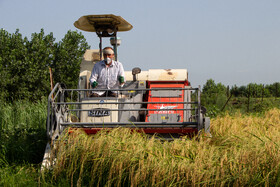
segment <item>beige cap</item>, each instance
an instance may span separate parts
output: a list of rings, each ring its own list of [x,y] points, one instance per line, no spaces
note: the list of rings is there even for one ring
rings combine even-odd
[[[103,54],[114,54],[114,51],[110,48],[106,48],[108,49],[103,49]]]

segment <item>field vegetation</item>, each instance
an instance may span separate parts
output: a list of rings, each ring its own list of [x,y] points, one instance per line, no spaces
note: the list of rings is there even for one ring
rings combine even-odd
[[[245,186],[274,186],[280,185],[280,139],[280,110],[275,108],[259,114],[243,114],[239,112],[232,114],[224,113],[219,115],[211,120],[211,138],[204,134],[194,139],[183,138],[168,142],[154,137],[148,137],[140,133],[132,133],[127,129],[120,128],[109,132],[103,131],[95,136],[87,136],[82,132],[78,131],[70,135],[64,134],[56,151],[57,155],[56,164],[50,171],[41,172],[40,167],[46,142],[45,128],[46,108],[46,100],[40,102],[34,103],[21,101],[12,105],[4,103],[0,113],[1,121],[0,186],[30,185],[55,186],[112,186],[122,186],[126,185],[139,186],[182,186],[191,185],[206,186],[211,185],[218,186],[222,185]]]
[[[69,185],[86,186],[84,185],[97,186],[95,185],[118,186],[128,185],[137,186],[181,186],[196,185],[207,186],[211,185],[218,186],[224,185],[237,186],[255,186],[280,185],[280,142],[279,138],[280,132],[280,110],[276,109],[271,109],[261,116],[247,116],[237,113],[233,116],[226,114],[212,120],[212,138],[204,135],[191,140],[186,138],[176,140],[169,142],[154,138],[148,138],[142,134],[134,133],[127,129],[116,129],[109,133],[104,131],[96,136],[88,136],[79,131],[74,134],[62,138],[62,142],[57,151],[58,155],[52,175],[57,182],[67,179]]]
[[[239,86],[241,87],[234,86],[230,88],[220,83],[216,84],[213,79],[209,79],[203,86],[202,90],[201,99],[202,105],[207,108],[207,115],[213,118],[217,116],[226,112],[233,114],[237,111],[244,113],[250,114],[255,113],[262,113],[272,108],[280,108],[280,83],[276,82],[270,85],[256,84],[251,83],[246,86]]]
[[[17,101],[13,103],[9,103],[1,101],[0,116],[0,186],[35,186],[38,184],[39,168],[41,163],[47,141],[45,125],[46,121],[46,99],[41,99],[43,100],[35,102],[25,101]]]

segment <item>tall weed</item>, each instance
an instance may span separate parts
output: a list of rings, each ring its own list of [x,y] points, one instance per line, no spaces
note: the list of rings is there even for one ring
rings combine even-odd
[[[20,163],[24,162],[33,163],[39,163],[42,159],[42,155],[44,151],[44,146],[46,142],[46,137],[45,128],[47,112],[46,108],[47,104],[46,99],[42,99],[42,100],[35,103],[27,101],[17,101],[13,103],[8,103],[2,102],[0,110],[0,141],[1,139],[0,145],[1,149],[0,154],[1,163]]]

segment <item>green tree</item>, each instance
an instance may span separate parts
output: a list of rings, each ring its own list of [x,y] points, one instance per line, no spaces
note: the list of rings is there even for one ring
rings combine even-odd
[[[88,49],[89,49],[89,45],[87,44],[86,40],[82,34],[75,31],[68,31],[64,38],[63,37],[62,41],[58,43],[56,52],[55,53],[55,58],[51,66],[54,70],[53,74],[54,76],[54,81],[57,82],[61,82],[66,84],[68,88],[76,88],[78,84],[78,79],[80,70],[80,66],[83,56],[84,52]]]
[[[209,79],[203,87],[202,91],[202,95],[201,100],[202,100],[202,104],[207,107],[210,107],[214,105],[220,109],[222,108],[226,101],[227,99],[227,95],[226,97],[227,91],[226,86],[220,83],[216,84],[214,80],[213,79]]]
[[[53,54],[55,50],[53,46],[55,39],[52,33],[45,35],[44,31],[42,28],[40,33],[34,33],[31,35],[31,39],[27,44],[27,50],[26,67],[24,76],[22,77],[25,82],[26,87],[29,93],[29,97],[38,98],[47,93],[50,92],[49,69],[48,67],[50,66],[53,60]]]
[[[9,54],[10,51],[9,50],[10,37],[11,37],[9,33],[3,29],[1,29],[0,32],[0,79],[1,77],[0,86],[0,98],[7,98],[5,97],[9,94],[8,93],[6,89],[6,86],[8,83],[10,79],[10,75],[8,70],[7,61]]]
[[[1,58],[1,77],[3,77],[3,79],[1,79],[1,87],[4,91],[2,93],[6,97],[8,97],[12,99],[15,98],[20,98],[24,95],[26,94],[26,88],[21,77],[24,69],[25,64],[26,50],[25,41],[26,43],[26,38],[23,39],[21,34],[20,34],[18,29],[13,35],[8,33],[2,29],[0,33],[1,35],[1,46],[0,50]]]
[[[250,95],[250,96],[258,98],[262,97],[263,91],[264,88],[262,84],[250,83],[249,85],[248,83],[247,89],[248,87],[247,92],[247,97],[248,95],[249,93]]]
[[[274,97],[280,97],[280,83],[279,82],[275,82],[275,83],[268,85],[267,84],[265,88],[268,90],[269,90],[270,95]]]
[[[32,33],[30,42],[27,38],[22,36],[17,29],[15,33],[10,34],[2,28],[0,31],[0,76],[1,80],[0,84],[1,88],[1,94],[0,92],[1,99],[11,100],[22,99],[30,99],[35,100],[43,96],[47,96],[50,91],[49,68],[50,66],[54,72],[53,78],[55,82],[63,82],[71,88],[75,88],[77,85],[81,61],[85,50],[89,48],[83,35],[74,31],[68,31],[64,38],[59,43],[55,43],[55,39],[52,33],[45,35],[44,30],[41,29],[40,33]]]

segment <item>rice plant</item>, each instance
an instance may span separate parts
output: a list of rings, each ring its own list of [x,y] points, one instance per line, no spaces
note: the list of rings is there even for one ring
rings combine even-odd
[[[56,163],[52,172],[52,179],[57,182],[64,180],[67,185],[82,186],[176,186],[207,186],[211,185],[216,186],[275,186],[280,185],[280,138],[280,109],[273,109],[260,116],[252,115],[245,115],[238,113],[231,115],[226,114],[211,120],[211,124],[212,138],[202,135],[193,139],[184,138],[175,140],[171,142],[163,141],[154,137],[148,137],[144,134],[133,132],[129,129],[122,128],[118,128],[111,131],[105,130],[94,136],[88,136],[82,131],[77,131],[70,134],[66,133],[61,139],[56,151]]]

